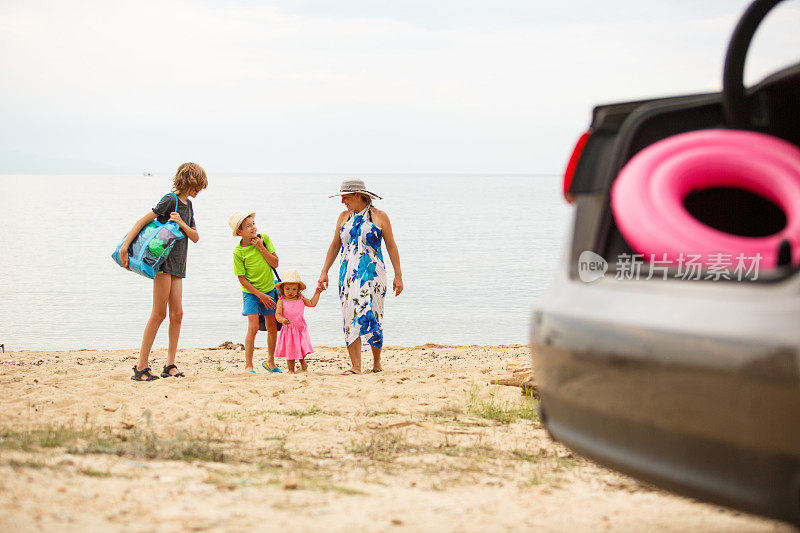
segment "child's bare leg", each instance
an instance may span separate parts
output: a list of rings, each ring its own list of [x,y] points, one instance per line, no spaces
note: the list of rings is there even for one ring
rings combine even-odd
[[[361,372],[361,341],[360,337],[347,346],[349,356],[351,360],[351,369],[356,372],[360,374]]]
[[[182,303],[182,278],[172,276],[171,286],[169,294],[168,304],[169,310],[168,351],[165,366],[169,366],[175,363],[176,354],[180,332],[183,314]],[[177,369],[171,369],[170,374],[173,375],[179,372]]]
[[[248,327],[245,339],[245,371],[253,370],[253,356],[255,343],[255,339],[258,329],[258,315],[247,315],[248,323]]]
[[[300,361],[301,366],[301,370],[304,372],[308,370],[308,368],[307,361],[303,357]]]
[[[137,365],[137,370],[142,370],[149,366],[149,357],[155,337],[160,326],[167,314],[167,306],[171,288],[172,276],[168,274],[159,273],[154,280],[153,285],[153,305],[149,319],[144,330],[140,351],[140,355]]]
[[[276,366],[274,359],[274,355],[277,338],[277,323],[274,315],[270,316],[266,316],[265,321],[267,329],[268,364],[270,369],[274,369]]]
[[[288,373],[293,374],[295,373],[295,360],[291,359],[288,359],[287,361]]]
[[[381,358],[381,349],[374,346],[371,346],[372,353],[373,357],[373,372],[382,371]]]

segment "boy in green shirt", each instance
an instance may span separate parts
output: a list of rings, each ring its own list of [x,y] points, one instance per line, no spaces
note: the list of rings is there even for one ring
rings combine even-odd
[[[255,338],[258,329],[259,315],[264,315],[267,331],[268,360],[261,365],[270,372],[281,372],[274,363],[274,354],[277,336],[277,328],[275,314],[278,292],[275,288],[273,269],[278,267],[279,262],[274,245],[266,233],[259,234],[254,220],[255,213],[248,214],[242,211],[236,211],[229,216],[229,224],[235,236],[242,237],[233,252],[234,272],[242,285],[243,305],[243,314],[248,320],[248,327],[245,340],[245,370],[254,374],[253,361]]]

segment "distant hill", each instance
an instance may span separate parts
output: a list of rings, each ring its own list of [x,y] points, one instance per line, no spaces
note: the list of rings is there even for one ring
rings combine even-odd
[[[0,150],[0,174],[69,174],[120,173],[135,172],[135,171],[99,162],[76,159],[44,156],[17,151],[6,151]]]

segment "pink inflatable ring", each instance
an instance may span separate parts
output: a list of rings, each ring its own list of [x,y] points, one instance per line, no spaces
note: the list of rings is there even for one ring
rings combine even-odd
[[[730,254],[734,259],[741,254],[745,257],[754,258],[760,253],[762,269],[776,266],[780,243],[786,239],[791,245],[793,265],[800,263],[800,149],[789,142],[764,134],[740,130],[701,130],[676,135],[652,144],[634,156],[621,171],[612,188],[611,207],[618,227],[625,239],[636,252],[660,261],[666,256],[667,261],[677,263],[688,254],[701,255],[700,262],[708,265],[713,254]],[[780,208],[786,216],[786,225],[778,233],[762,237],[745,237],[724,232],[708,226],[690,214],[683,203],[689,193],[717,187],[741,189],[768,199]]]

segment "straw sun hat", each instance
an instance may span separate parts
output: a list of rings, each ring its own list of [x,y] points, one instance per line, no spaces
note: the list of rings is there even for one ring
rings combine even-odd
[[[330,198],[347,194],[358,193],[366,194],[367,195],[374,199],[382,199],[380,196],[367,190],[366,189],[364,181],[360,179],[347,179],[342,181],[339,192],[329,197]]]
[[[240,210],[236,210],[229,216],[228,223],[232,230],[234,236],[238,236],[237,233],[242,222],[249,216],[255,216],[255,212],[247,213]]]
[[[275,287],[279,289],[286,283],[295,283],[299,284],[301,291],[306,289],[306,285],[302,282],[298,270],[290,269],[283,272],[281,280],[279,283],[275,284]]]

